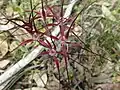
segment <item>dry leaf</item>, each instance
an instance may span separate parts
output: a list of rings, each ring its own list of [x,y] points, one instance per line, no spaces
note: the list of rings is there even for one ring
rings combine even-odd
[[[8,25],[0,25],[0,30],[2,31],[6,31],[12,28],[14,28],[14,25],[10,23],[6,24]]]
[[[0,68],[2,69],[6,67],[10,62],[10,60],[3,60],[1,61],[0,62]]]
[[[17,41],[13,41],[10,45],[10,47],[9,51],[11,51],[18,47],[17,43],[15,42]]]
[[[102,5],[102,9],[103,15],[107,18],[112,21],[116,21],[116,19],[112,14],[110,10],[104,5]]]
[[[0,58],[2,58],[8,51],[8,45],[6,39],[4,42],[0,37]]]
[[[1,24],[0,25],[0,31],[6,31],[14,27],[14,24],[10,22],[7,24],[5,24],[9,21],[5,19],[1,19],[1,22],[0,23],[3,23]],[[4,18],[6,17],[2,16],[0,18]]]
[[[18,30],[16,30],[16,31],[15,30],[11,30],[9,31],[18,41],[22,42],[23,40],[30,39],[33,37],[26,31],[24,29],[18,29]],[[15,31],[15,32],[14,31]],[[14,33],[13,33],[14,32]]]
[[[31,87],[33,88],[23,89],[26,90],[48,90],[46,88],[42,88],[36,87]],[[17,90],[22,90],[20,89],[14,89]]]
[[[111,84],[103,84],[97,85],[95,89],[93,90],[120,90],[120,84],[118,83],[114,84],[110,83]]]
[[[120,76],[115,76],[117,77],[113,77],[113,81],[118,82],[120,82]]]
[[[3,73],[4,71],[5,70],[0,70],[0,73]]]
[[[34,73],[36,74],[32,74],[34,75],[29,77],[33,77],[31,78],[34,79],[38,87],[45,87],[45,86],[47,82],[47,74],[45,73],[41,75],[41,73]]]

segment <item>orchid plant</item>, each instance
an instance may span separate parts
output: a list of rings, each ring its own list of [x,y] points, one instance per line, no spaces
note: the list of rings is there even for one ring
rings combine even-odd
[[[12,22],[14,22],[13,23],[27,31],[27,32],[33,36],[33,38],[25,40],[26,41],[21,42],[20,46],[21,45],[24,45],[31,42],[35,41],[39,42],[39,44],[48,49],[39,54],[41,55],[45,55],[45,54],[49,55],[54,58],[53,59],[55,63],[59,73],[60,75],[59,64],[60,60],[59,59],[57,56],[59,53],[62,57],[63,56],[67,73],[68,79],[69,82],[68,67],[68,60],[69,56],[68,53],[71,45],[72,46],[77,46],[82,47],[80,43],[74,43],[70,41],[69,42],[69,37],[70,31],[74,29],[75,24],[75,20],[76,20],[79,14],[74,18],[70,17],[68,18],[64,18],[64,7],[63,9],[64,4],[64,0],[60,0],[61,2],[61,6],[48,6],[49,5],[44,6],[43,0],[41,0],[42,7],[41,8],[39,11],[34,10],[32,6],[32,1],[30,0],[31,2],[31,10],[27,10],[27,12],[30,12],[29,18],[28,21],[27,21],[17,18],[7,19]],[[59,35],[55,36],[54,37],[51,33],[54,27],[56,27],[57,25],[60,29]],[[43,28],[46,30],[43,32],[38,28],[37,27],[35,21],[42,22],[43,26]],[[59,9],[60,13],[55,13],[55,11],[54,11],[56,7],[59,8],[57,7],[61,8]],[[47,22],[47,18],[55,21],[51,23]],[[16,21],[20,21],[24,24],[21,25],[15,22]],[[52,40],[51,41],[47,40],[46,37],[48,37]],[[60,80],[60,77],[59,78]]]

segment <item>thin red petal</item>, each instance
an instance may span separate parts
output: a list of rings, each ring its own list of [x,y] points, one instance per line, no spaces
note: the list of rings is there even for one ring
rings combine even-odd
[[[64,29],[63,25],[58,26],[60,27],[60,31],[62,38],[64,35]]]
[[[51,38],[55,40],[59,40],[60,39],[56,37],[58,36],[54,36],[50,35]]]
[[[47,39],[46,41],[48,44],[51,49],[52,47],[49,41]]]
[[[49,48],[51,48],[47,43],[42,40],[39,40],[39,43],[43,46]]]
[[[57,15],[53,12],[52,7],[48,7],[47,7],[49,11],[50,9],[50,11],[55,19],[56,19]]]
[[[82,44],[80,43],[70,43],[72,47],[82,47]]]
[[[44,55],[48,54],[49,56],[49,51],[44,51],[40,53],[40,55]]]
[[[43,0],[41,0],[42,6],[42,12],[43,20],[46,21],[46,13],[44,9],[43,2]]]
[[[59,24],[51,23],[49,24],[46,25],[48,26],[57,26]]]
[[[30,39],[26,40],[19,44],[22,46],[30,42],[33,42],[33,39]]]

